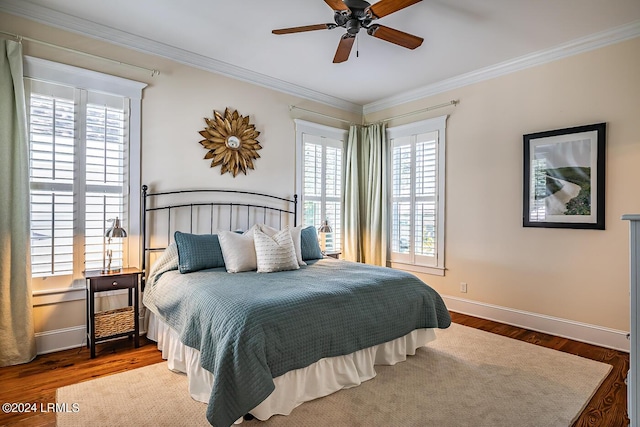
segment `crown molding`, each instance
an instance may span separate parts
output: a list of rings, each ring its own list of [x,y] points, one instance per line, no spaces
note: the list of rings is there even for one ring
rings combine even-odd
[[[511,73],[547,63],[578,54],[610,45],[640,36],[640,20],[622,26],[573,40],[550,49],[539,51],[467,73],[435,83],[389,97],[364,105],[363,110],[364,115],[379,111],[455,89]]]
[[[573,40],[555,47],[519,57],[454,77],[375,101],[364,106],[277,79],[223,62],[118,30],[99,24],[54,11],[48,8],[19,0],[3,0],[0,4],[0,11],[22,17],[55,27],[145,53],[163,57],[183,64],[226,76],[291,95],[317,102],[346,111],[365,115],[483,81],[599,48],[640,36],[640,20],[615,28]]]
[[[3,0],[0,4],[0,11],[25,18],[51,26],[138,51],[146,54],[150,54],[166,58],[190,66],[219,74],[284,93],[328,105],[346,111],[362,114],[362,106],[357,104],[249,70],[162,43],[62,13],[37,5],[19,0]]]

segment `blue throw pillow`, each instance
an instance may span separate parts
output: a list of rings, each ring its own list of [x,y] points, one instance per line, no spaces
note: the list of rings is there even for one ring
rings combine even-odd
[[[225,267],[224,260],[218,237],[216,234],[206,235],[196,235],[177,231],[173,234],[177,246],[179,262],[178,268],[181,273],[188,273],[210,268]]]
[[[301,251],[303,261],[309,260],[318,259],[324,258],[320,248],[317,235],[317,230],[312,226],[301,229]]]

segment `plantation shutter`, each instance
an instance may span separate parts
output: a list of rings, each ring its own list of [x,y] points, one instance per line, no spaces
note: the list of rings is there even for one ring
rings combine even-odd
[[[111,225],[109,221],[119,217],[123,225],[128,223],[125,205],[128,185],[127,181],[128,123],[128,105],[125,98],[89,92],[88,97],[86,124],[86,179],[85,198],[86,202],[85,225],[85,261],[87,269],[103,268],[102,262],[106,243],[113,251],[112,267],[122,267],[123,251],[121,242],[115,240],[109,243],[104,239],[105,227]]]
[[[73,267],[74,202],[73,197],[77,132],[75,124],[77,119],[76,94],[73,88],[32,81],[29,107],[30,175],[31,205],[31,246],[32,272],[35,277],[54,275],[72,274]]]
[[[415,189],[414,238],[414,251],[417,257],[436,257],[437,221],[437,191],[438,187],[437,162],[437,132],[416,135],[415,147],[416,153]]]
[[[303,180],[304,209],[303,220],[304,225],[318,227],[322,220],[322,193],[323,185],[322,170],[323,164],[321,139],[319,136],[303,134],[304,159]]]
[[[303,199],[304,203],[303,224],[318,228],[324,220],[328,220],[333,232],[327,235],[326,247],[328,252],[339,252],[341,248],[341,206],[343,141],[312,134],[303,133],[304,164],[303,173]]]
[[[399,254],[396,258],[407,262],[411,261],[410,249],[412,224],[411,218],[412,204],[413,166],[413,153],[410,137],[395,138],[392,142],[392,183],[391,248],[392,252]]]
[[[392,266],[417,271],[443,275],[444,271],[444,189],[445,167],[445,126],[446,116],[386,129],[391,144],[390,223],[390,258]]]
[[[26,78],[28,96],[30,155],[32,277],[80,275],[83,270],[102,268],[106,242],[104,236],[107,220],[118,217],[127,223],[127,189],[128,119],[129,115],[127,98],[99,93]],[[113,266],[121,266],[123,255],[121,242],[113,241],[110,246],[114,254]]]

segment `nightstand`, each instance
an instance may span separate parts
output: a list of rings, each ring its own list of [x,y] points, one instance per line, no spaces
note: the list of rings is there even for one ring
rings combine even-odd
[[[325,252],[324,255],[330,257],[337,259],[339,259],[341,254],[341,252]]]
[[[97,342],[125,336],[133,337],[135,346],[139,348],[139,302],[138,285],[142,271],[136,268],[123,268],[120,272],[104,273],[99,270],[85,272],[86,284],[87,330],[87,346],[91,352],[91,358],[95,358],[95,346]],[[95,313],[95,293],[110,291],[122,289],[128,290],[128,306],[118,309],[99,312]]]

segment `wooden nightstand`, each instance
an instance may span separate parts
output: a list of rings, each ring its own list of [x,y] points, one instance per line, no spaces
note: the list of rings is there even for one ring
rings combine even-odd
[[[341,252],[325,252],[324,255],[330,257],[337,259],[339,259],[341,254]]]
[[[127,336],[134,338],[135,348],[139,347],[139,301],[138,286],[142,272],[136,268],[124,268],[120,271],[115,273],[103,273],[99,270],[85,272],[86,283],[87,329],[87,346],[91,351],[91,358],[95,358],[95,343],[110,339]],[[95,313],[95,293],[110,291],[128,289],[128,306],[120,309],[99,312]]]

